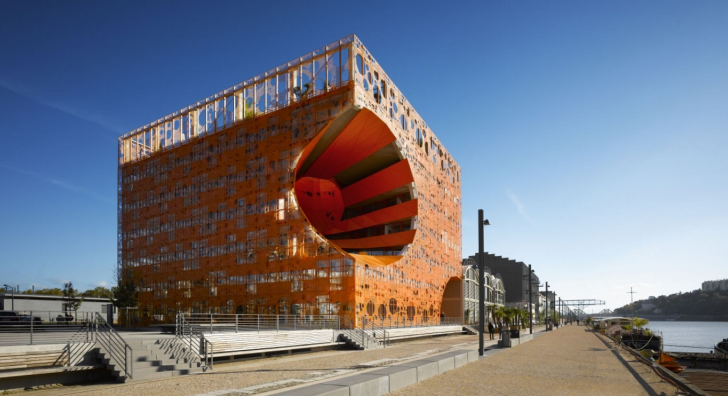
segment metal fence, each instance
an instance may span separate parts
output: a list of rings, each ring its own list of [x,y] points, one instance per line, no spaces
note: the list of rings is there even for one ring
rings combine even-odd
[[[464,321],[462,317],[431,318],[424,320],[417,318],[410,318],[400,317],[390,318],[372,317],[364,315],[360,319],[360,324],[365,327],[369,326],[373,323],[379,327],[392,329],[395,328],[423,327],[444,326],[463,325]]]
[[[245,314],[184,314],[183,317],[185,322],[205,333],[232,332],[257,331],[309,330],[318,329],[333,329],[338,330],[340,327],[340,317],[336,315],[267,315]]]
[[[0,346],[48,344],[60,344],[93,342],[92,326],[96,313],[92,312],[66,311],[5,311],[4,316],[0,317]]]

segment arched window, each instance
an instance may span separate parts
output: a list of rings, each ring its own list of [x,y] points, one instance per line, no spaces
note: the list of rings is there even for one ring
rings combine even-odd
[[[392,297],[389,301],[389,310],[390,314],[395,314],[397,311],[397,300],[393,298]]]
[[[371,316],[375,313],[374,312],[375,309],[373,301],[370,300],[367,305],[367,313],[370,317]]]

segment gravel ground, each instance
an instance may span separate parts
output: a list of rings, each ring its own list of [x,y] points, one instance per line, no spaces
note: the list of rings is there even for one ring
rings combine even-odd
[[[264,392],[295,385],[300,385],[302,381],[316,381],[331,377],[348,374],[359,370],[393,363],[391,359],[405,360],[457,348],[477,349],[477,336],[469,335],[430,338],[394,344],[384,349],[361,351],[330,351],[227,363],[216,363],[213,371],[203,374],[175,377],[168,379],[133,382],[122,384],[71,386],[22,392],[32,396],[54,396],[75,394],[109,396],[173,395],[178,396],[203,394],[228,395],[244,395]],[[486,333],[486,346],[498,341],[488,341]],[[280,381],[285,383],[270,384]]]
[[[677,388],[663,381],[646,366],[638,362],[629,353],[616,351],[611,343],[605,343],[601,337],[581,326],[571,325],[543,335],[527,343],[480,360],[393,393],[392,396],[414,395],[594,395],[676,395]]]

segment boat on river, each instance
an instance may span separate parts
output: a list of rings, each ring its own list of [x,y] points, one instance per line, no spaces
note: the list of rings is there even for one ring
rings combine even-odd
[[[728,359],[728,339],[723,339],[723,340],[715,344],[714,349],[714,353],[716,357],[724,359]]]

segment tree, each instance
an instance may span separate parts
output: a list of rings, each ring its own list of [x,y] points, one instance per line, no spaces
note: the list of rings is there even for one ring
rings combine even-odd
[[[507,325],[510,326],[513,322],[514,316],[515,318],[517,314],[516,309],[512,308],[504,308],[503,310],[503,314]]]
[[[64,312],[69,310],[73,311],[77,311],[80,307],[83,302],[84,298],[77,299],[77,295],[78,291],[73,288],[72,282],[63,283],[64,285],[62,292],[64,303]]]
[[[501,320],[504,319],[505,315],[504,311],[504,307],[500,306],[498,307],[496,307],[493,311],[493,317],[499,321],[503,321]]]
[[[522,326],[526,326],[528,325],[529,315],[530,317],[528,310],[526,309],[522,309],[522,307],[519,311],[520,321]]]
[[[119,281],[119,286],[113,288],[113,294],[115,299],[113,302],[114,306],[121,308],[134,307],[138,306],[138,293],[134,282],[130,279]]]
[[[632,327],[633,327],[640,330],[649,323],[649,320],[647,319],[642,318],[634,317],[631,322],[632,322]]]
[[[311,83],[307,83],[303,84],[303,90],[301,86],[294,87],[293,92],[294,96],[295,94],[298,100],[299,100],[307,98],[312,92],[312,87]]]
[[[50,295],[63,296],[63,292],[62,289],[58,288],[45,288],[41,289],[35,289],[35,292],[31,289],[26,290],[20,293],[23,294],[47,295]]]
[[[81,292],[81,296],[86,297],[110,298],[112,297],[112,291],[109,289],[102,286],[95,287],[97,288],[87,290],[82,293]]]

